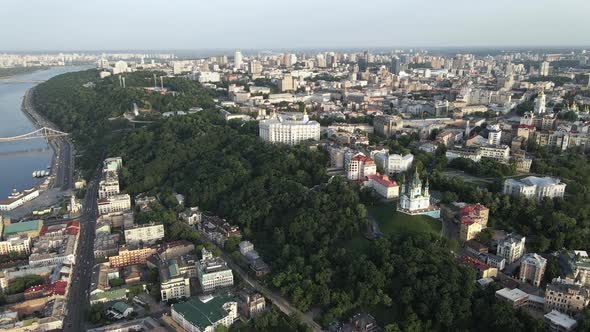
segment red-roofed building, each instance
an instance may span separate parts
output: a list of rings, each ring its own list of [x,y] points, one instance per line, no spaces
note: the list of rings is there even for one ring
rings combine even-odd
[[[459,216],[462,223],[463,221],[468,222],[476,222],[482,225],[483,228],[487,227],[489,216],[489,209],[482,204],[476,203],[478,204],[466,205],[462,206],[459,210]]]
[[[451,220],[459,225],[459,238],[462,242],[471,240],[485,228],[487,227],[489,216],[489,209],[480,204],[470,204],[454,202],[448,206],[443,213],[443,217],[448,220]]]
[[[362,180],[366,177],[376,174],[376,167],[375,162],[371,158],[367,156],[362,153],[358,153],[345,163],[345,167],[348,180]]]
[[[80,222],[77,220],[72,221],[68,222],[66,229],[66,233],[69,235],[76,235],[79,233],[80,229]]]
[[[24,295],[27,300],[36,298],[45,297],[56,295],[65,295],[67,287],[67,281],[60,280],[53,283],[45,284],[34,286],[29,288],[24,291]]]
[[[65,221],[60,223],[48,225],[44,225],[41,229],[39,236],[50,236],[73,235],[77,235],[80,229],[80,224],[78,220],[71,221]]]
[[[497,268],[492,267],[484,263],[477,259],[464,255],[459,258],[460,262],[476,270],[478,275],[478,279],[481,278],[490,278],[497,277]]]
[[[396,182],[391,180],[387,175],[382,175],[379,173],[367,176],[367,180],[366,185],[372,188],[381,196],[387,199],[396,198],[394,197],[399,197],[399,186]]]

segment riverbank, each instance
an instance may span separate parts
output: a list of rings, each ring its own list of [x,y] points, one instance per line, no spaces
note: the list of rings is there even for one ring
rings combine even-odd
[[[6,216],[13,219],[19,219],[24,217],[33,213],[33,211],[56,205],[66,196],[72,194],[73,180],[73,147],[68,137],[60,137],[47,140],[48,145],[53,151],[51,159],[50,173],[49,177],[33,186],[41,192],[39,197],[27,202],[21,206],[5,213]],[[34,110],[32,99],[34,91],[34,86],[26,91],[21,104],[21,110],[37,130],[38,129],[45,127],[57,130],[57,126]]]
[[[14,76],[33,73],[41,70],[45,70],[50,68],[52,67],[44,66],[40,66],[36,67],[22,67],[4,68],[0,68],[0,79],[5,78],[9,78]]]

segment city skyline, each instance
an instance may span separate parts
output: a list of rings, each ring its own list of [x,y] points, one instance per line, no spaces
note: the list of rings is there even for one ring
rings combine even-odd
[[[328,0],[320,3],[303,0],[292,6],[270,6],[262,0],[196,4],[189,1],[181,0],[164,9],[151,1],[127,1],[123,4],[110,0],[101,2],[101,10],[94,5],[68,0],[47,2],[34,0],[26,3],[11,1],[4,5],[6,12],[25,13],[21,15],[10,15],[1,23],[0,36],[2,51],[95,50],[157,50],[166,49],[183,50],[246,49],[381,48],[429,47],[438,48],[467,47],[499,47],[590,46],[590,39],[579,31],[590,31],[590,23],[583,15],[590,7],[590,3],[579,0],[568,1],[578,9],[561,16],[554,15],[563,11],[563,4],[548,0],[513,2],[502,0],[486,4],[485,11],[470,7],[466,0],[453,0],[442,3],[426,0],[410,3],[378,0],[363,4],[362,9],[357,3]]]

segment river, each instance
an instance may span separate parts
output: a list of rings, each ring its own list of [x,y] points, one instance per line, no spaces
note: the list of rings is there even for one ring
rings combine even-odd
[[[20,190],[32,187],[41,180],[31,177],[34,170],[45,170],[51,164],[52,151],[44,139],[27,140],[10,142],[0,142],[0,200],[5,198],[9,194],[13,187]],[[22,75],[14,76],[4,79],[0,79],[0,137],[10,137],[28,133],[36,129],[29,119],[21,110],[21,103],[26,91],[37,84],[31,81],[40,80],[46,80],[54,76],[68,72],[81,70],[88,67],[69,66],[71,67],[57,67]]]

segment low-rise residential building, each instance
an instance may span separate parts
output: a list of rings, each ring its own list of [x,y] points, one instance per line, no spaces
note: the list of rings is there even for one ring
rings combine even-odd
[[[521,261],[520,269],[519,278],[521,282],[527,282],[532,284],[538,287],[540,284],[543,278],[547,262],[546,259],[534,253],[524,255]]]
[[[487,264],[498,269],[499,271],[504,269],[505,267],[506,262],[505,258],[501,257],[497,255],[491,254],[487,253],[489,254],[485,254],[485,260],[486,264]]]
[[[210,292],[216,289],[231,286],[233,285],[233,273],[222,258],[218,257],[213,257],[212,253],[203,248],[202,251],[202,258],[198,264],[198,277],[201,287],[204,292]]]
[[[506,238],[498,242],[497,255],[502,257],[506,259],[506,263],[510,264],[517,260],[524,255],[525,249],[525,237],[512,233],[508,234]]]
[[[120,300],[126,299],[129,290],[125,288],[118,288],[104,291],[96,292],[95,294],[91,294],[89,300],[91,305],[99,303],[105,303]]]
[[[150,245],[164,238],[164,225],[162,224],[150,223],[152,224],[136,225],[132,226],[134,227],[126,228],[124,231],[126,243],[129,245],[141,244],[145,244]]]
[[[184,302],[176,303],[171,306],[171,318],[184,329],[189,332],[213,332],[217,326],[222,325],[228,327],[233,324],[238,317],[237,301],[231,296],[227,295],[221,296],[206,296],[198,298],[191,298]]]
[[[200,223],[202,218],[202,213],[198,207],[190,207],[184,211],[179,214],[179,219],[183,220],[185,222],[189,225],[192,226]]]
[[[368,186],[374,189],[377,194],[382,197],[386,199],[390,199],[394,198],[399,197],[399,191],[400,187],[396,182],[391,180],[387,175],[382,175],[376,172],[376,174],[368,176]]]
[[[517,288],[513,289],[507,288],[503,288],[503,289],[496,291],[495,295],[498,299],[509,303],[512,307],[516,309],[527,306],[529,298],[529,294]]]
[[[264,297],[260,294],[256,292],[245,290],[239,292],[238,299],[239,313],[245,317],[249,319],[254,317],[263,312],[266,308],[266,301]]]
[[[504,181],[503,194],[514,196],[522,196],[533,199],[540,200],[545,197],[552,198],[556,198],[563,197],[565,193],[566,184],[560,182],[559,178],[530,176],[520,180],[514,179],[508,179]]]
[[[120,319],[128,317],[133,311],[133,307],[129,306],[124,302],[120,301],[115,303],[111,306],[107,312],[108,313],[115,319]]]
[[[577,321],[573,318],[567,315],[556,310],[551,310],[550,312],[544,315],[544,320],[548,331],[555,332],[570,332],[575,330],[577,326]]]
[[[240,253],[245,256],[248,252],[250,252],[254,250],[254,245],[249,241],[242,241],[241,243],[240,241],[239,247]]]
[[[107,214],[115,212],[120,212],[128,210],[131,208],[131,202],[129,194],[120,194],[116,195],[106,198],[98,199],[97,203],[98,207],[98,214]]]
[[[478,259],[473,258],[469,256],[463,256],[458,260],[462,263],[473,268],[477,273],[477,279],[484,278],[492,278],[497,277],[498,270],[495,268],[490,266],[483,262]]]
[[[25,190],[21,192],[17,192],[15,188],[6,199],[0,201],[0,211],[10,211],[24,204],[29,201],[30,201],[39,196],[40,191],[36,188],[33,188]]]
[[[582,311],[588,304],[590,300],[589,290],[585,288],[580,284],[568,279],[557,278],[547,285],[545,292],[545,311],[557,310],[566,314],[576,314]]]

